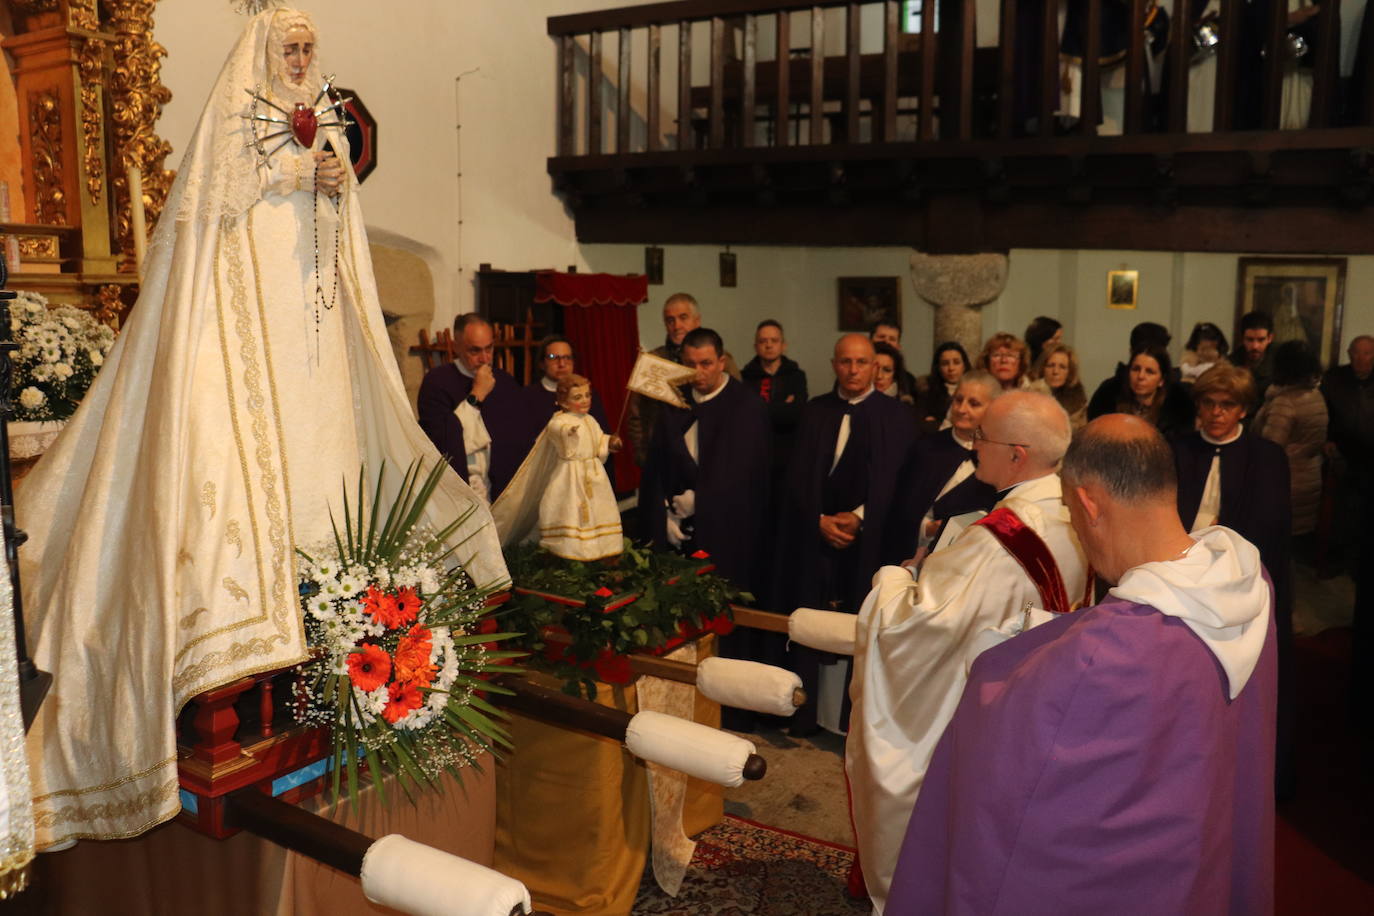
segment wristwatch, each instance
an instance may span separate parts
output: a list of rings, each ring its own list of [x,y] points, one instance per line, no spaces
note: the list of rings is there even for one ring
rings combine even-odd
[[[466,398],[466,402],[475,408],[480,410],[482,405],[482,401],[478,399],[475,395],[470,393]]]

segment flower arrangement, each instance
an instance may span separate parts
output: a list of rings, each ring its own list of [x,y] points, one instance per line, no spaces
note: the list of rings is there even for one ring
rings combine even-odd
[[[700,551],[690,556],[637,547],[627,539],[621,555],[593,562],[568,561],[529,543],[507,550],[506,558],[515,589],[507,608],[509,628],[523,632],[512,644],[531,652],[532,661],[564,680],[564,692],[596,698],[596,681],[625,684],[630,678],[627,652],[666,652],[702,629],[727,634],[732,628],[730,604],[753,602],[753,596],[710,572],[714,567],[708,553]],[[568,642],[549,640],[550,630],[565,632]],[[575,600],[549,601],[547,596]]]
[[[101,367],[115,339],[114,330],[92,318],[90,313],[71,306],[48,307],[46,297],[21,290],[10,306],[11,334],[19,349],[13,356],[11,395],[16,405],[14,419],[32,421],[66,420],[73,414]]]
[[[301,551],[300,591],[307,641],[317,655],[304,665],[294,707],[299,723],[331,728],[335,795],[346,775],[349,798],[356,797],[360,757],[381,792],[383,771],[396,774],[404,790],[434,786],[444,771],[458,776],[481,753],[509,745],[498,711],[477,692],[510,692],[483,679],[494,673],[519,671],[499,662],[525,654],[495,649],[497,643],[515,634],[499,633],[485,601],[496,589],[476,586],[453,558],[449,541],[466,516],[437,532],[418,523],[444,469],[440,463],[421,481],[418,463],[407,470],[398,499],[379,523],[379,497],[385,468],[378,477],[371,510],[365,517],[362,478],[353,505],[345,494],[343,532],[335,526],[333,543]]]

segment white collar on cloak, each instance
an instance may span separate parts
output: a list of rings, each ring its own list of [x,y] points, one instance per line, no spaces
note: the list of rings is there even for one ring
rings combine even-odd
[[[1211,526],[1194,533],[1195,543],[1178,559],[1147,563],[1127,571],[1109,595],[1153,607],[1165,615],[1179,618],[1198,636],[1217,659],[1227,677],[1232,700],[1242,691],[1258,662],[1267,633],[1271,604],[1258,549],[1235,532],[1223,526]]]
[[[730,376],[723,374],[722,379],[718,387],[709,393],[704,395],[700,394],[694,387],[691,391],[692,397],[695,403],[699,404],[708,402],[718,396],[728,384],[730,380]]]
[[[853,398],[847,398],[840,394],[840,399],[852,405],[856,405],[861,403],[874,393],[875,387],[872,385],[862,394]]]
[[[475,377],[474,372],[468,368],[461,358],[458,358],[452,361],[454,365],[461,374],[470,379]]]
[[[557,382],[556,382],[545,375],[540,378],[541,386],[547,391],[551,392],[556,392],[557,388]]]
[[[1199,430],[1200,435],[1204,441],[1212,445],[1217,446],[1227,445],[1236,441],[1240,438],[1244,431],[1243,427],[1238,425],[1236,430],[1233,435],[1223,440],[1216,439],[1208,435],[1205,431]]]
[[[1014,499],[1032,502],[1048,499],[1060,499],[1062,495],[1062,485],[1057,473],[1052,472],[1040,477],[1020,482],[1011,487],[999,505]]]

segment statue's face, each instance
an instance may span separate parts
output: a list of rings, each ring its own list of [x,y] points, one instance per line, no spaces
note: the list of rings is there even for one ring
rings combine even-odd
[[[591,406],[591,389],[587,386],[577,386],[570,389],[566,397],[560,404],[567,411],[579,414],[587,414]]]
[[[299,86],[303,83],[313,57],[315,39],[310,30],[299,26],[291,29],[286,35],[283,44],[283,51],[287,78],[291,84]]]

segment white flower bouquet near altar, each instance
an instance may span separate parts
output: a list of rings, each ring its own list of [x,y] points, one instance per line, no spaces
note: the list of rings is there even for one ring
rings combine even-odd
[[[296,688],[295,714],[299,723],[332,728],[335,794],[346,777],[349,798],[357,796],[359,758],[363,759],[380,792],[382,773],[396,773],[405,791],[434,785],[445,771],[457,776],[482,753],[509,744],[498,713],[478,692],[510,693],[485,679],[493,673],[519,671],[500,662],[525,653],[498,650],[495,644],[515,634],[499,633],[486,601],[491,591],[479,588],[452,558],[455,548],[447,543],[464,518],[437,532],[417,523],[444,467],[440,464],[422,481],[415,465],[405,475],[399,498],[382,519],[376,497],[383,481],[379,475],[370,513],[365,514],[361,479],[353,505],[345,495],[343,531],[336,527],[334,541],[300,553],[300,594],[308,643],[316,653]]]
[[[10,394],[15,406],[14,419],[21,421],[46,421],[65,420],[73,414],[98,372],[115,340],[114,331],[94,318],[89,312],[70,306],[49,307],[45,297],[21,290],[10,304],[11,334],[18,348],[12,357],[13,371]]]

